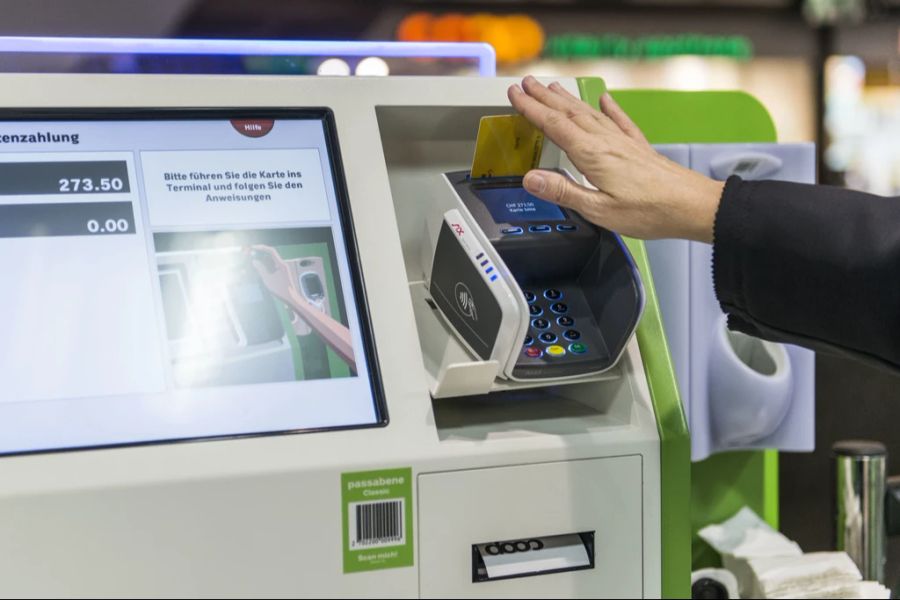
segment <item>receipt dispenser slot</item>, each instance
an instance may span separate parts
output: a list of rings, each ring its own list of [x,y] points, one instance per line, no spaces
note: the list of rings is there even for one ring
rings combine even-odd
[[[594,531],[511,540],[486,542],[472,545],[472,582],[477,583],[590,569],[594,569]]]

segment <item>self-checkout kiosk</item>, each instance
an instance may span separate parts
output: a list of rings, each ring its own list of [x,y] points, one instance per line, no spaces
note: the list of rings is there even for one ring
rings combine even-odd
[[[814,352],[796,347],[766,341],[728,330],[727,321],[715,297],[712,278],[712,250],[710,245],[680,240],[654,240],[646,244],[655,279],[664,325],[691,431],[693,460],[702,460],[717,452],[750,449],[777,449],[787,451],[812,451],[814,447]],[[721,181],[735,174],[746,180],[769,179],[815,184],[815,147],[810,143],[768,144],[674,144],[657,146],[657,150],[672,160]]]
[[[472,178],[469,172],[480,118],[510,112],[506,79],[75,75],[0,74],[0,270],[8,283],[0,299],[0,519],[0,596],[597,597],[685,597],[690,583],[689,444],[644,246],[526,194],[518,178]],[[546,143],[540,165],[583,179],[558,148]],[[562,79],[571,94],[588,94],[601,81]]]
[[[510,112],[506,79],[341,78],[55,75],[2,75],[0,102],[0,267],[7,281],[2,307],[9,324],[0,336],[0,596],[107,596],[660,597],[664,582],[660,428],[635,331],[645,303],[642,279],[623,240],[576,215],[525,194],[520,179],[468,177],[480,117]],[[581,177],[559,150],[547,144],[541,165]],[[320,367],[312,371],[303,345],[314,339],[325,345]]]

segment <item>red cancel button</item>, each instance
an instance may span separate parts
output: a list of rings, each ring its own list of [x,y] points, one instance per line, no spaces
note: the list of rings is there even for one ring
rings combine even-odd
[[[230,121],[235,130],[246,136],[256,138],[264,136],[272,130],[274,123],[274,119],[234,119]]]

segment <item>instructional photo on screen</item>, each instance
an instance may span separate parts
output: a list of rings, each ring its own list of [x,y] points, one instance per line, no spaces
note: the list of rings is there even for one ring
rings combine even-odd
[[[177,387],[200,387],[355,377],[357,369],[330,228],[307,228],[247,230],[242,231],[154,233],[159,283],[172,377]]]

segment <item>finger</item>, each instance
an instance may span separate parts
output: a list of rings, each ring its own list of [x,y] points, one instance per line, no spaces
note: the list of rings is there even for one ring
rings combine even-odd
[[[540,130],[557,145],[564,149],[568,148],[583,138],[588,135],[583,129],[568,119],[564,113],[549,107],[528,95],[518,85],[512,85],[508,91],[508,97],[514,108],[530,122]]]
[[[555,92],[570,99],[579,102],[583,101],[570,92],[563,86],[559,82],[553,81],[548,87]],[[586,106],[592,110],[596,110],[588,104],[584,103]]]
[[[528,172],[523,179],[523,185],[527,191],[541,199],[574,209],[581,212],[597,213],[598,204],[602,204],[604,200],[604,194],[595,190],[591,190],[575,182],[568,177],[558,172],[536,169]]]
[[[558,83],[554,82],[549,87],[545,86],[532,76],[528,76],[523,79],[522,87],[527,94],[549,107],[564,112],[569,116],[594,111],[590,106],[580,101],[557,92],[554,88],[561,88]]]
[[[602,127],[611,131],[619,131],[618,126],[606,115],[574,95],[557,82],[554,82],[549,85],[549,89],[560,97],[566,104],[570,113],[585,114],[589,115],[595,119]]]
[[[544,86],[533,77],[528,75],[523,81],[523,86],[525,93],[536,99],[543,104],[563,113],[584,129],[592,133],[615,130],[615,126],[607,117],[584,102],[565,92],[558,82],[551,83],[549,87]]]
[[[607,126],[600,122],[595,115],[584,113],[580,113],[569,117],[570,120],[587,132],[594,135],[594,141],[600,141],[610,134],[624,135],[617,130],[613,124]]]
[[[649,145],[648,141],[641,130],[615,101],[608,92],[602,95],[600,99],[600,107],[603,113],[607,115],[624,133],[633,139],[643,143]]]

